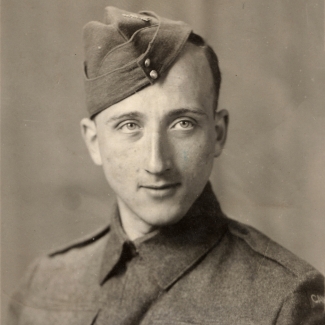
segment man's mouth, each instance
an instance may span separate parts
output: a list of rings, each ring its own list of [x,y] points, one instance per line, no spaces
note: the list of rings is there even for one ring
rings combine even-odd
[[[162,190],[175,187],[180,185],[180,183],[166,183],[168,184],[163,184],[155,185],[157,184],[149,185],[143,185],[139,187],[142,187],[154,190]]]
[[[165,183],[163,184],[149,184],[141,185],[140,188],[142,188],[151,196],[155,198],[161,198],[170,196],[174,194],[177,189],[181,184],[182,183]]]

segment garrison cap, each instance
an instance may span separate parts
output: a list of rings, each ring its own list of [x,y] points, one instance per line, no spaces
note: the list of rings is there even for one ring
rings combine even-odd
[[[113,7],[106,7],[104,23],[93,21],[85,25],[84,30],[85,64],[85,85],[87,109],[91,117],[112,105],[130,96],[145,87],[154,83],[173,63],[183,48],[192,30],[185,22],[174,21],[160,17],[154,13],[145,11],[135,14]]]

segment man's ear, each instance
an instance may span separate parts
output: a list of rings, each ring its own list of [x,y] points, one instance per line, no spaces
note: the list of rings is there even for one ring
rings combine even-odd
[[[97,127],[96,122],[88,118],[85,118],[81,120],[80,124],[81,128],[81,132],[86,145],[90,155],[93,161],[96,165],[102,165],[102,161],[100,152],[99,148],[97,132]]]
[[[227,138],[227,134],[229,119],[229,114],[227,110],[223,109],[224,110],[217,111],[215,114],[215,127],[216,135],[215,150],[214,157],[218,157],[221,153],[224,146]]]

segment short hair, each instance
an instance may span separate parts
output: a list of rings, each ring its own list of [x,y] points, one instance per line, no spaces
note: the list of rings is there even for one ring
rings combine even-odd
[[[219,63],[218,58],[215,52],[211,46],[206,43],[204,39],[200,36],[192,32],[188,38],[188,42],[201,48],[202,48],[207,59],[212,73],[215,94],[214,103],[215,110],[217,109],[220,89],[221,81],[221,73],[219,67]]]

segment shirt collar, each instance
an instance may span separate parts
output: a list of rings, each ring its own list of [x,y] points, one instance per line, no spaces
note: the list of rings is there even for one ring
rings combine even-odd
[[[143,258],[150,269],[158,284],[161,288],[166,289],[176,281],[180,277],[192,266],[212,249],[220,240],[226,229],[226,219],[222,213],[220,206],[212,190],[210,183],[208,183],[199,197],[192,206],[186,215],[177,224],[161,228],[157,234],[136,242],[136,249],[133,243],[129,241],[121,226],[117,206],[108,238],[107,245],[104,253],[100,276],[100,283],[103,284],[108,275],[120,259],[123,249],[127,245],[133,246],[137,253]]]

